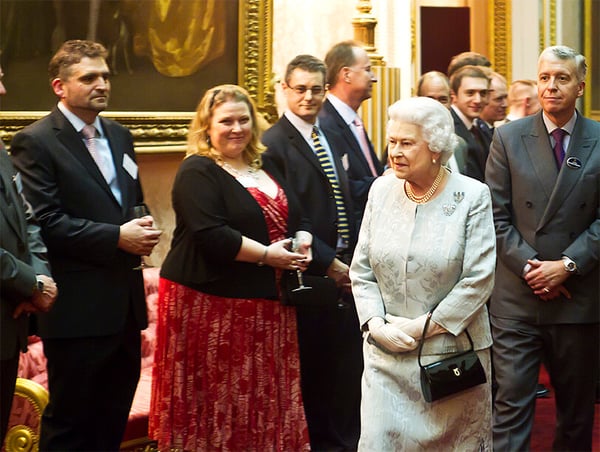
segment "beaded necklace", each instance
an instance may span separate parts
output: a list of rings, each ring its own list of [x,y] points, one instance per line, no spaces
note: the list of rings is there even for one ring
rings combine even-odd
[[[439,171],[433,183],[429,189],[424,195],[420,196],[415,195],[409,182],[406,180],[404,186],[406,195],[409,199],[417,204],[423,204],[429,201],[436,192],[443,179],[445,172],[443,165]]]

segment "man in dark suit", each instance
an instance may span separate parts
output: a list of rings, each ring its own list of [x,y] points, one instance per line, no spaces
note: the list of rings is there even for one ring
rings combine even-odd
[[[556,396],[557,424],[553,450],[591,450],[595,391],[599,365],[600,277],[600,124],[583,117],[576,109],[576,99],[583,95],[586,71],[585,58],[566,46],[545,48],[538,61],[538,95],[543,112],[504,124],[496,129],[486,169],[486,179],[492,194],[498,250],[496,282],[490,305],[494,364],[498,386],[494,410],[494,450],[528,450],[535,406],[535,391],[542,357],[550,377]]]
[[[451,93],[451,113],[454,119],[455,133],[465,140],[467,147],[466,154],[454,153],[460,173],[484,181],[485,166],[491,140],[491,134],[486,134],[476,122],[487,102],[489,85],[489,79],[485,71],[481,67],[468,65],[462,67],[455,72],[450,79]]]
[[[371,98],[373,85],[377,80],[371,68],[371,64],[368,54],[358,42],[352,41],[344,41],[333,46],[328,52],[325,58],[325,63],[327,67],[326,82],[328,89],[327,97],[319,113],[319,120],[322,128],[326,131],[330,129],[334,130],[342,136],[345,142],[344,150],[347,151],[347,157],[342,162],[348,176],[355,209],[355,215],[359,227],[365,207],[369,189],[375,178],[382,174],[383,168],[375,152],[361,119],[357,112],[363,101]]]
[[[4,443],[14,392],[20,351],[26,351],[29,321],[28,314],[37,311],[47,312],[52,306],[57,294],[56,284],[51,277],[46,255],[46,248],[40,236],[40,230],[31,208],[22,194],[20,176],[15,170],[0,139],[0,445]],[[0,67],[0,95],[4,95],[6,91],[2,82],[3,73]]]
[[[282,85],[288,108],[278,122],[265,132],[262,142],[268,147],[263,159],[274,162],[303,205],[305,214],[312,221],[314,240],[313,262],[308,271],[333,278],[351,301],[348,271],[348,265],[357,237],[349,184],[342,162],[348,158],[346,141],[334,130],[320,128],[318,116],[325,92],[325,64],[311,55],[299,55],[288,64]],[[362,340],[354,303],[340,303],[336,308],[298,309],[298,327],[303,395],[312,449],[317,451],[330,450],[356,450],[360,428],[360,382],[362,370]]]
[[[154,229],[151,216],[132,219],[131,208],[143,202],[131,133],[118,123],[98,116],[99,112],[106,108],[110,92],[105,48],[97,43],[76,40],[65,42],[52,59],[49,66],[51,85],[59,100],[57,107],[47,116],[25,128],[14,137],[11,148],[14,164],[23,175],[25,191],[42,226],[42,235],[48,247],[49,258],[60,292],[53,310],[37,317],[47,359],[50,399],[42,417],[40,450],[118,450],[140,373],[140,330],[147,326],[143,281],[141,271],[133,269],[140,264],[140,256],[149,254],[157,243],[161,231]]]

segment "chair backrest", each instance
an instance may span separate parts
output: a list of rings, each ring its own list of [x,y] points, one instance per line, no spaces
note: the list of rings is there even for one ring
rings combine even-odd
[[[2,451],[10,452],[25,451],[37,452],[39,449],[39,438],[42,412],[48,403],[49,398],[48,393],[44,387],[34,381],[22,378],[17,378],[14,396],[9,420],[7,433]]]

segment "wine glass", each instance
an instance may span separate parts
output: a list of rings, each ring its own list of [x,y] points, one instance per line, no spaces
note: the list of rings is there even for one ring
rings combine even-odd
[[[150,212],[146,204],[141,204],[133,206],[129,210],[129,219],[140,218],[150,215]],[[146,268],[152,268],[152,265],[147,264],[143,256],[141,256],[141,261],[139,266],[133,267],[133,270],[142,270]]]
[[[291,291],[296,292],[307,290],[311,290],[313,288],[304,284],[303,273],[300,269],[296,269],[297,278],[299,286]],[[296,234],[296,237],[291,238],[292,242],[292,252],[299,252],[300,247],[300,243],[299,239]]]

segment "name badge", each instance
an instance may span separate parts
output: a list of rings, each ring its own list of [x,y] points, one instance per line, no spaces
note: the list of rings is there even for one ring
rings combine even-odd
[[[21,194],[23,189],[21,176],[19,172],[17,172],[13,177],[13,181],[14,183],[18,194]]]
[[[135,180],[137,180],[138,176],[138,167],[137,165],[131,158],[128,154],[124,154],[123,163],[123,167],[130,176]]]
[[[570,168],[575,169],[579,169],[582,167],[582,163],[581,162],[578,158],[574,157],[569,157],[566,162],[566,165]]]

